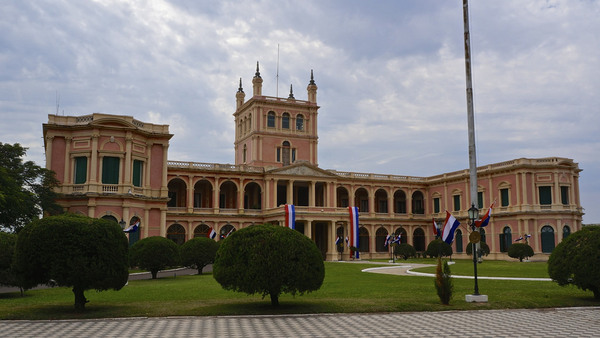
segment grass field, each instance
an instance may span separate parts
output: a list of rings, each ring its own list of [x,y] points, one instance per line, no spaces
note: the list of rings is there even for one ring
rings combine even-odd
[[[26,291],[24,298],[17,293],[0,294],[0,319],[50,319],[161,316],[185,316],[310,313],[343,313],[464,310],[481,309],[565,307],[572,306],[599,306],[600,302],[594,301],[592,293],[582,291],[574,287],[560,287],[555,282],[479,280],[480,293],[488,295],[489,303],[465,303],[465,295],[473,292],[473,281],[468,279],[454,279],[454,296],[449,306],[441,305],[435,291],[433,277],[402,276],[360,272],[365,268],[377,266],[372,264],[326,262],[326,276],[321,289],[301,296],[281,295],[279,308],[271,307],[269,298],[262,299],[260,295],[249,295],[223,290],[210,274],[191,276],[181,276],[151,280],[132,281],[120,291],[85,291],[89,302],[84,313],[78,314],[73,311],[74,296],[69,288],[57,288]],[[478,275],[533,277],[544,277],[545,263],[492,262],[488,261],[478,265]],[[468,275],[473,263],[467,260],[451,265],[452,273]],[[419,260],[418,263],[432,263],[435,261]]]

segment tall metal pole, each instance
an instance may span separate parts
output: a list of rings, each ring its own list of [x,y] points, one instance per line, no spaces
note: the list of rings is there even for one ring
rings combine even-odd
[[[472,82],[471,65],[470,35],[469,30],[469,21],[468,0],[463,0],[464,39],[465,55],[466,87],[468,122],[469,161],[471,207],[474,208],[477,204],[477,165],[476,158],[475,135],[474,119],[473,96]],[[474,279],[475,281],[474,292],[475,297],[479,295],[477,276],[477,260],[476,243],[472,242],[472,250],[474,269]],[[475,219],[471,219],[471,226],[473,231],[478,231],[474,224]]]

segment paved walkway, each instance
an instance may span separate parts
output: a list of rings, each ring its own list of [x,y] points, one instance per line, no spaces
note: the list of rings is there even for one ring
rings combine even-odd
[[[143,337],[518,337],[598,337],[600,333],[600,307],[560,308],[555,309],[462,311],[398,313],[364,314],[324,314],[302,315],[259,316],[174,317],[160,318],[128,318],[84,320],[32,321],[0,321],[0,337],[126,337],[130,338]]]

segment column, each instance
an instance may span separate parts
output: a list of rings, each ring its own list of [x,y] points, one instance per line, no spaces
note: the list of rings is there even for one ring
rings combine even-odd
[[[215,177],[215,181],[213,191],[213,204],[212,202],[213,208],[213,212],[216,214],[218,214],[220,209],[219,200],[220,189],[219,184],[219,178],[217,177]]]
[[[193,179],[193,175],[188,175],[187,194],[187,210],[188,214],[193,212],[194,202],[194,192]]]
[[[125,153],[125,168],[123,184],[128,186],[131,185],[131,177],[132,169],[131,171],[132,157],[131,158],[132,150],[132,138],[131,131],[127,131],[125,139],[126,140]]]
[[[144,219],[142,223],[141,221],[141,225],[143,228],[144,233],[143,238],[145,238],[149,236],[149,220],[150,216],[149,215],[149,210],[147,206],[144,211]],[[138,230],[141,232],[141,229]]]
[[[53,142],[54,136],[46,136],[46,167],[47,169],[51,169],[52,162],[52,158]]]
[[[309,207],[315,207],[315,181],[310,181],[309,188]]]
[[[306,236],[312,240],[314,241],[314,239],[312,237],[312,220],[308,220],[306,221],[305,230],[305,236]]]
[[[241,178],[240,177],[239,184],[240,182],[239,186],[237,202],[238,206],[238,211],[242,213],[244,212],[244,188],[243,179]]]
[[[165,237],[166,237],[166,215],[167,211],[166,204],[165,206],[161,208],[160,225],[160,236]]]
[[[163,155],[162,172],[161,193],[161,197],[168,197],[167,176],[168,153],[168,151],[169,145],[167,144],[163,144]]]
[[[98,192],[97,182],[98,184],[98,141],[99,135],[97,130],[94,130],[92,136],[92,149],[90,157],[90,179],[89,192]]]
[[[287,192],[286,200],[287,204],[293,204],[293,185],[294,181],[290,179],[289,181],[288,179],[287,189],[286,194]]]
[[[71,147],[72,137],[67,136],[66,138],[65,136],[65,147],[64,168],[64,178],[63,180],[64,184],[71,184],[73,175],[70,175],[71,169],[73,168],[70,157],[70,151]]]

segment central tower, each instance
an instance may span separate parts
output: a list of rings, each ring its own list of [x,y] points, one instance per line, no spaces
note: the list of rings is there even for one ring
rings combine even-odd
[[[241,78],[236,96],[235,129],[235,165],[241,165],[258,166],[268,168],[279,168],[299,161],[303,161],[318,166],[317,148],[318,144],[317,117],[319,107],[316,102],[317,90],[312,71],[307,89],[308,101],[295,99],[291,84],[288,98],[271,97],[262,95],[262,79],[257,61],[256,72],[252,80],[253,86],[253,96],[246,102]]]

